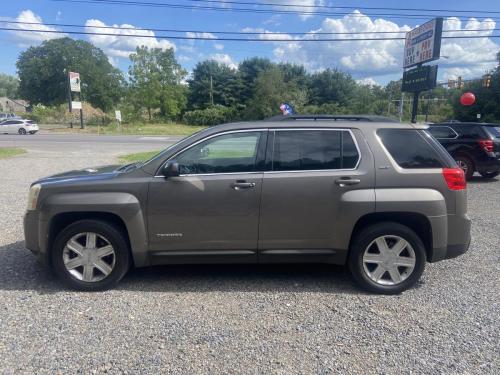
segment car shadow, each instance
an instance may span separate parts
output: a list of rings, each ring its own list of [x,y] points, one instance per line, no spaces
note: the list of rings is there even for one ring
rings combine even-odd
[[[490,183],[494,183],[499,181],[498,177],[494,178],[485,178],[481,176],[474,176],[466,181],[468,182],[466,183],[476,184],[478,184],[483,183],[481,184]]]
[[[315,292],[341,294],[365,294],[354,283],[346,267],[323,264],[269,264],[265,265],[245,264],[206,264],[204,265],[177,265],[157,266],[130,270],[123,280],[119,284],[115,289],[126,291],[188,293],[223,292],[282,292],[311,293]],[[40,264],[36,259],[24,246],[24,241],[20,241],[0,247],[0,290],[34,291],[40,294],[49,294],[69,291],[48,268]]]

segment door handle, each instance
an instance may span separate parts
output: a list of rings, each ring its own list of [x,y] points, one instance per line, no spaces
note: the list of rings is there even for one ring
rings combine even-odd
[[[360,183],[362,181],[358,179],[346,178],[341,178],[334,181],[338,186],[342,187],[355,185]]]
[[[239,180],[234,183],[231,184],[231,187],[235,190],[240,190],[253,188],[257,185],[253,182],[239,181]]]

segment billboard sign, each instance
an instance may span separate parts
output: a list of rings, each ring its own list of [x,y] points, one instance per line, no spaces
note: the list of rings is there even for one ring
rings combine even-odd
[[[80,77],[79,73],[73,72],[69,72],[70,90],[73,92],[81,92],[80,85]]]
[[[404,53],[404,68],[408,68],[420,64],[438,59],[439,59],[440,55],[442,30],[443,26],[443,18],[436,18],[406,33]]]
[[[71,104],[71,108],[72,110],[77,109],[82,109],[82,103],[79,101],[72,101]]]
[[[438,66],[436,65],[432,66],[426,65],[428,66],[421,66],[404,72],[403,75],[402,87],[401,92],[419,92],[433,89],[436,86]]]

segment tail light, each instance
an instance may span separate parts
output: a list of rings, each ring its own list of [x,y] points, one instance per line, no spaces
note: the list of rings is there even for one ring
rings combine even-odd
[[[443,168],[442,172],[445,180],[450,190],[462,190],[466,189],[466,181],[464,171],[460,168]]]
[[[493,153],[494,149],[494,144],[493,140],[487,139],[483,139],[478,141],[481,147],[485,152],[489,153]]]

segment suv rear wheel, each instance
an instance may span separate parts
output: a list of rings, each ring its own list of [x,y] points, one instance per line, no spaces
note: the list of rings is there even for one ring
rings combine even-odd
[[[481,176],[485,178],[491,179],[494,178],[500,174],[500,172],[496,171],[494,172],[480,172]]]
[[[468,157],[463,155],[459,155],[455,157],[455,159],[458,165],[464,172],[466,179],[471,179],[473,175],[475,170],[473,161]]]
[[[123,277],[129,268],[130,260],[128,245],[120,229],[109,223],[97,220],[82,220],[69,225],[56,238],[51,254],[52,265],[58,277],[65,283],[72,288],[80,290],[92,291],[108,289],[118,283]]]
[[[421,240],[415,232],[409,228],[398,223],[386,222],[364,228],[357,234],[352,243],[349,256],[349,267],[354,278],[360,286],[371,292],[386,294],[397,294],[413,286],[420,278],[425,268],[426,256],[425,248]]]

